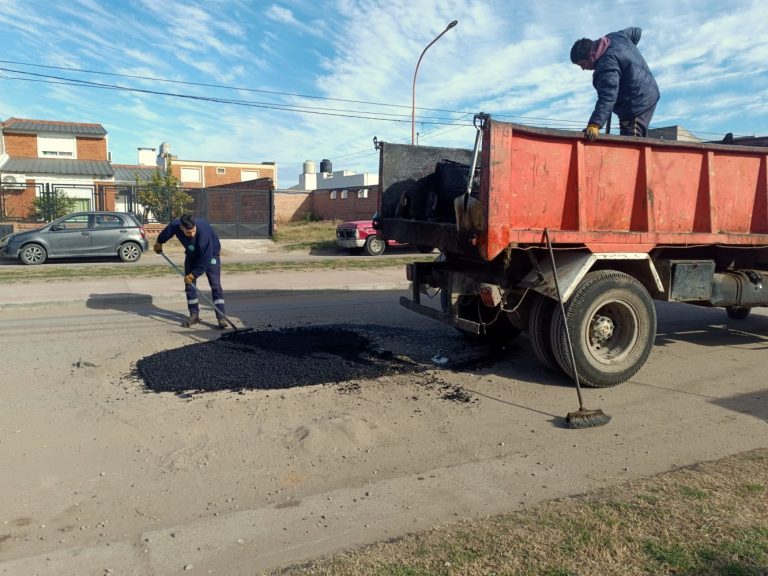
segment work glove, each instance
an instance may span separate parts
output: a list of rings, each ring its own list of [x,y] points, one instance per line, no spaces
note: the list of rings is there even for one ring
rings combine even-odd
[[[189,285],[194,283],[196,279],[195,275],[192,273],[190,273],[184,276],[184,278],[185,284]]]
[[[584,136],[586,140],[590,142],[594,142],[597,138],[600,130],[600,126],[596,124],[589,124],[584,130]]]
[[[153,247],[154,251],[156,254],[160,254],[163,252],[162,245],[161,243],[157,242],[156,242]]]

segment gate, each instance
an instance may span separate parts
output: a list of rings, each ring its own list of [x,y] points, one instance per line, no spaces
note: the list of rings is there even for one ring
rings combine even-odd
[[[192,213],[207,220],[222,239],[260,239],[271,238],[274,231],[274,191],[269,178],[260,180],[208,188],[182,188],[193,200],[187,209]],[[108,198],[114,198],[115,210],[137,213],[147,222],[168,223],[167,214],[171,213],[170,206],[158,215],[146,212],[139,200],[141,191],[148,188],[142,185],[100,185],[94,194],[94,205],[98,206]]]
[[[186,192],[195,200],[190,211],[207,219],[221,239],[269,239],[274,233],[274,192],[272,188],[266,189],[221,186],[202,189],[187,189]]]

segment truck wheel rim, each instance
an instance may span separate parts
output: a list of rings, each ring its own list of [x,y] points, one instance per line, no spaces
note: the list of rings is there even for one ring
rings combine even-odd
[[[607,365],[620,363],[627,357],[637,343],[639,320],[635,309],[625,300],[616,299],[602,302],[592,313],[586,327],[585,338],[587,342],[587,349],[593,361],[599,364]]]

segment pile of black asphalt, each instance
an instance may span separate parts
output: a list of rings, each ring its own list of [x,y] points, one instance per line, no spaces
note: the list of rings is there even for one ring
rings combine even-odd
[[[189,393],[220,390],[277,389],[346,382],[351,380],[374,379],[385,375],[416,372],[428,369],[427,365],[403,357],[383,348],[362,331],[339,325],[279,329],[237,333],[211,341],[160,352],[137,361],[137,372],[148,389],[157,392]]]

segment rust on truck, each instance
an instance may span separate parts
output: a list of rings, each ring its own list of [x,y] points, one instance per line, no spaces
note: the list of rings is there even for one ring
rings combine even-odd
[[[768,148],[602,135],[595,143],[585,142],[581,133],[533,127],[497,121],[483,114],[476,115],[476,150],[379,143],[381,196],[375,225],[385,239],[437,247],[442,253],[437,262],[411,265],[406,271],[413,284],[412,297],[401,299],[403,305],[475,335],[498,341],[528,330],[538,359],[567,373],[572,371],[562,331],[570,327],[574,334],[579,377],[586,385],[605,386],[621,383],[640,369],[651,350],[656,327],[652,299],[726,308],[731,319],[744,318],[753,307],[768,305]],[[551,237],[567,318],[559,320],[553,303],[557,297],[543,231]],[[441,289],[441,310],[430,309],[419,301],[426,286]],[[459,212],[470,197],[480,215],[469,225]]]

